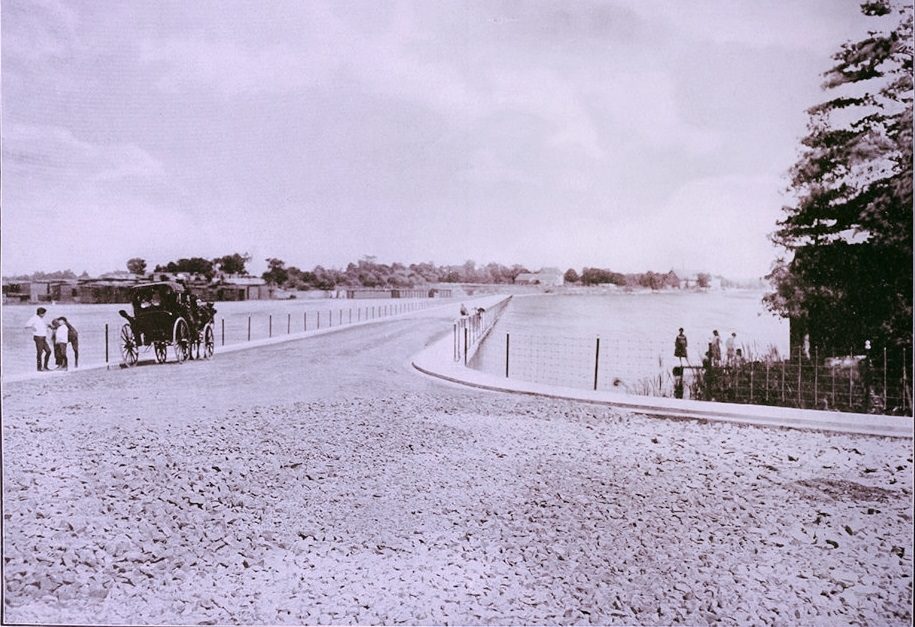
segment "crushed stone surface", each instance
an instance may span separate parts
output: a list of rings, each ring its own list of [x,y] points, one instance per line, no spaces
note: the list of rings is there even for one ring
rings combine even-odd
[[[912,441],[654,418],[588,404],[487,393],[437,384],[408,371],[403,362],[432,338],[439,326],[428,320],[398,323],[221,357],[212,362],[95,373],[5,387],[3,398],[3,617],[6,622],[169,624],[748,624],[911,624],[912,599]]]

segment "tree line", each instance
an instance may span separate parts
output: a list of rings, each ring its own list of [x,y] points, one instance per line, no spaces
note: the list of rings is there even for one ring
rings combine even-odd
[[[292,290],[331,290],[339,287],[386,288],[405,288],[438,283],[513,284],[521,274],[531,271],[521,264],[504,265],[495,262],[479,265],[471,259],[460,265],[437,265],[432,262],[406,264],[397,262],[389,264],[379,263],[375,256],[365,256],[341,269],[317,265],[310,269],[302,269],[277,258],[266,258],[268,269],[260,276],[272,285]],[[666,272],[622,273],[603,268],[584,267],[580,272],[570,267],[564,274],[565,283],[587,286],[612,285],[629,288],[647,288],[655,290],[680,287],[680,279],[674,271]],[[197,257],[182,258],[153,266],[152,273],[184,273],[201,277],[208,281],[227,275],[247,276],[247,264],[252,260],[248,253],[233,253],[212,259]],[[74,279],[78,277],[68,270],[63,272],[43,273],[11,278],[18,280]],[[147,275],[148,263],[144,258],[134,257],[126,262],[128,272],[142,276]],[[698,287],[709,287],[710,275],[701,272],[698,276]],[[84,272],[80,278],[89,278]]]

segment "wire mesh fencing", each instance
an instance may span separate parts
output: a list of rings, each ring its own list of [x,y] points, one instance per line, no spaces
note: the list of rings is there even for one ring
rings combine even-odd
[[[512,296],[507,296],[488,309],[478,308],[472,313],[462,316],[453,323],[453,360],[468,365],[476,354],[483,341],[491,331],[511,300]]]
[[[731,352],[713,363],[706,354],[701,363],[672,357],[673,347],[665,343],[623,335],[580,337],[529,334],[508,332],[491,335],[473,365],[484,371],[523,381],[584,389],[620,391],[631,394],[826,410],[903,415],[913,415],[912,388],[912,346],[888,347],[860,354],[837,355],[835,350],[800,350],[791,357],[782,357],[774,350],[758,356],[745,347],[736,353]]]

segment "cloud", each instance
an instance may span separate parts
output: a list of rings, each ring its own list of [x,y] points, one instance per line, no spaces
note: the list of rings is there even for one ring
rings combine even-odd
[[[58,0],[38,0],[26,2],[18,0],[10,0],[3,3],[4,24],[3,33],[3,50],[4,62],[11,60],[30,63],[41,62],[53,59],[64,59],[70,57],[78,45],[78,18],[73,6]]]
[[[67,128],[56,126],[6,123],[3,128],[3,152],[4,166],[11,169],[11,174],[27,171],[31,176],[39,176],[44,179],[46,185],[56,180],[77,180],[81,184],[87,184],[135,178],[147,178],[160,176],[165,172],[162,163],[146,151],[136,145],[119,143],[97,144],[79,139]],[[15,184],[15,178],[7,182]]]

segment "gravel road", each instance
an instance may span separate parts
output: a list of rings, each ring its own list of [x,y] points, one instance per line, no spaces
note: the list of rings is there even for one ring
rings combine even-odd
[[[450,327],[446,313],[431,314],[218,357],[209,362],[78,373],[3,386],[3,577],[5,622],[201,624],[230,623],[668,624],[672,623],[911,624],[913,441],[660,419],[574,402],[560,402],[464,389],[421,377],[408,367],[409,358]]]

